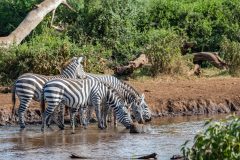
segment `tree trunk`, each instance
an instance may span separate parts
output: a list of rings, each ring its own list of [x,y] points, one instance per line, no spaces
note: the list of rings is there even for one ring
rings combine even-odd
[[[72,10],[73,10],[68,4],[66,0],[44,0],[43,2],[35,6],[37,7],[33,9],[33,10],[29,12],[25,19],[21,22],[17,28],[7,36],[5,37],[0,37],[0,47],[7,48],[14,44],[17,45],[21,43],[23,39],[29,35],[33,29],[35,29],[37,25],[41,22],[48,13],[54,10],[61,4],[63,4]]]
[[[144,65],[148,64],[148,60],[149,61],[146,55],[145,54],[141,54],[138,58],[133,61],[130,61],[128,65],[126,66],[121,66],[116,68],[115,73],[115,74],[120,75],[127,75],[132,74],[134,70],[143,66]]]

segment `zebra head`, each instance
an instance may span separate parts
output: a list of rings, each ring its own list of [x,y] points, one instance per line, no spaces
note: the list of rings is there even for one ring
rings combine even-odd
[[[141,106],[140,107],[141,101],[142,100],[138,99],[134,101],[131,103],[131,108],[133,115],[133,117],[137,120],[135,121],[139,121],[137,122],[143,124],[144,123],[143,116],[143,110]]]
[[[66,63],[64,68],[62,72],[63,75],[67,77],[65,78],[79,78],[84,79],[86,78],[86,74],[81,63],[83,61],[83,57],[74,57],[70,60],[71,61]]]
[[[140,107],[142,108],[143,114],[143,118],[145,121],[146,122],[152,121],[151,120],[151,112],[146,102],[145,101],[145,97],[143,93],[140,98]]]
[[[118,103],[117,105],[118,107],[116,108],[119,108],[117,112],[115,112],[117,116],[118,121],[121,123],[128,129],[132,126],[133,123],[131,117],[130,110],[126,107],[126,103]]]

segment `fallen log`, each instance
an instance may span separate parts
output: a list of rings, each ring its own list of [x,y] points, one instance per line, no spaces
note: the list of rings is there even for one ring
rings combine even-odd
[[[145,54],[141,54],[138,58],[133,61],[130,61],[128,65],[126,66],[124,66],[116,67],[115,72],[115,74],[120,75],[128,75],[132,74],[135,69],[136,71],[136,69],[148,64],[149,60]]]
[[[201,66],[204,61],[206,61],[210,63],[217,68],[222,69],[227,69],[228,67],[228,65],[219,57],[218,52],[196,52],[198,53],[193,53],[193,62],[195,65],[194,69],[194,73],[197,75],[200,75],[201,71]]]

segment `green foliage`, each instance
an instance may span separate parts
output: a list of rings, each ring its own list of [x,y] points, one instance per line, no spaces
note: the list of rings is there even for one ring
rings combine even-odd
[[[130,0],[126,1],[118,0],[67,0],[77,12],[73,12],[61,5],[57,8],[54,22],[55,26],[59,24],[65,26],[65,32],[59,33],[45,28],[49,25],[51,14],[44,18],[43,22],[26,38],[22,44],[9,50],[0,50],[1,54],[0,59],[0,66],[5,67],[6,71],[0,69],[0,76],[3,81],[9,81],[15,79],[18,75],[26,72],[30,72],[50,74],[55,74],[59,73],[61,63],[73,56],[84,54],[88,59],[86,65],[86,70],[90,72],[104,72],[108,67],[118,65],[124,65],[129,61],[134,59],[141,53],[147,53],[153,65],[150,69],[145,69],[143,73],[147,75],[157,75],[160,73],[165,73],[184,74],[189,67],[191,58],[181,56],[180,52],[180,48],[184,40],[196,41],[197,45],[192,51],[219,51],[220,45],[224,54],[223,58],[227,60],[231,65],[229,70],[232,74],[236,75],[239,70],[238,53],[238,44],[240,41],[240,0],[177,0]],[[42,2],[42,0],[0,0],[0,36],[5,36],[14,30],[27,14],[31,10],[36,6],[33,5]],[[224,35],[229,41],[223,40]],[[97,63],[101,59],[101,66]],[[106,58],[108,63],[104,63]]]
[[[235,41],[232,41],[228,39],[225,37],[222,42],[221,45],[221,51],[223,52],[223,56],[229,66],[229,73],[233,75],[238,76],[240,75],[240,43]]]
[[[147,47],[145,51],[147,54],[149,58],[152,65],[151,70],[152,75],[155,76],[159,74],[160,73],[165,73],[169,74],[176,73],[182,74],[184,70],[183,69],[184,64],[183,63],[183,58],[180,51],[180,48],[182,44],[183,39],[171,30],[152,30],[148,32],[147,37],[149,45]]]
[[[124,1],[120,0],[99,0],[95,1],[89,0],[85,0],[83,8],[75,22],[72,26],[73,32],[69,30],[69,35],[74,38],[85,41],[89,41],[93,43],[99,43],[103,44],[106,48],[111,49],[113,53],[113,57],[119,62],[125,62],[134,57],[138,52],[140,48],[140,43],[141,35],[137,29],[136,23],[138,19],[138,14],[143,11],[139,9],[143,7],[135,0]]]
[[[70,42],[68,37],[61,34],[50,29],[44,29],[44,34],[37,35],[32,37],[30,41],[16,47],[14,47],[9,50],[0,50],[0,79],[1,83],[10,83],[20,75],[27,72],[32,72],[40,74],[49,75],[53,75],[61,73],[62,66],[66,61],[75,56],[86,56],[88,64],[86,68],[87,71],[96,72],[104,72],[106,66],[95,62],[99,62],[101,56],[104,60],[104,58],[109,56],[110,52],[105,50],[101,45],[95,46],[90,45],[80,48],[75,44]]]
[[[197,43],[196,51],[218,51],[219,47],[223,34],[224,35],[233,40],[234,39],[238,41],[240,40],[239,38],[240,28],[239,22],[240,22],[239,16],[240,10],[240,1],[236,0],[231,1],[225,0],[210,0],[212,1],[204,0],[198,0],[194,1],[188,0],[182,0],[178,1],[172,0],[151,0],[150,2],[151,4],[149,8],[150,18],[150,23],[154,25],[154,27],[159,28],[174,28],[182,30],[187,34],[190,39],[196,41]]]
[[[238,117],[232,117],[228,119],[223,121],[218,122],[214,122],[214,123],[210,121],[206,122],[205,126],[210,124],[204,133],[201,133],[195,136],[194,143],[193,147],[191,148],[185,147],[188,142],[188,140],[184,145],[183,143],[182,151],[184,155],[187,159],[198,159],[196,160],[211,159],[220,160],[227,159],[236,160],[240,159],[240,118]]]

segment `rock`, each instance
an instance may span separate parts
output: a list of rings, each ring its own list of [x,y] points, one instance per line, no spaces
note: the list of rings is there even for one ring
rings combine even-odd
[[[147,126],[143,124],[133,123],[135,124],[131,125],[130,129],[130,133],[146,133],[148,130]]]

